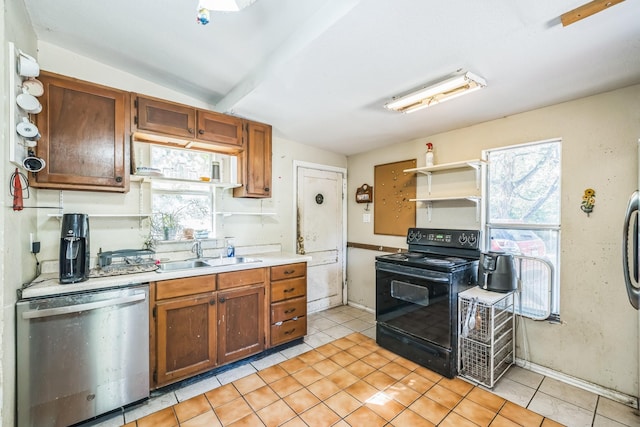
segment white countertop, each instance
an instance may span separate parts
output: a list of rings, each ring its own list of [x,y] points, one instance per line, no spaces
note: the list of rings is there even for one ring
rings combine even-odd
[[[22,299],[36,298],[63,294],[97,290],[116,287],[123,287],[156,281],[196,276],[274,266],[300,262],[307,262],[311,260],[310,256],[279,252],[268,252],[270,253],[248,254],[243,256],[260,259],[260,261],[251,263],[197,268],[159,273],[156,271],[141,273],[92,278],[82,282],[70,284],[60,284],[57,272],[42,274],[22,290]]]

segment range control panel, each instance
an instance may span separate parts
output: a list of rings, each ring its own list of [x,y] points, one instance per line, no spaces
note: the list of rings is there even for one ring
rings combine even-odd
[[[461,230],[441,229],[409,228],[407,236],[407,243],[411,245],[440,246],[444,247],[473,249],[479,249],[480,239],[480,230]]]

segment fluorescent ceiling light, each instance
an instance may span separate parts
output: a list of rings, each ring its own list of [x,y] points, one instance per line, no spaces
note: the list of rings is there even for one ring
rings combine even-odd
[[[238,11],[250,5],[257,0],[200,0],[200,8],[205,8],[212,11],[223,11],[227,12]]]
[[[385,108],[403,113],[410,113],[446,101],[482,88],[486,86],[486,81],[481,77],[469,72],[467,72],[459,76],[453,77],[438,83],[418,90],[393,100],[385,105]]]

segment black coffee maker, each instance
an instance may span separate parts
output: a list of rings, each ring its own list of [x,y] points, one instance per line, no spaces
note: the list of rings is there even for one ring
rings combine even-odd
[[[89,222],[87,214],[70,213],[72,214],[64,214],[62,219],[61,236],[59,258],[59,279],[60,283],[64,284],[80,282],[86,280],[89,274],[90,255],[89,234]]]

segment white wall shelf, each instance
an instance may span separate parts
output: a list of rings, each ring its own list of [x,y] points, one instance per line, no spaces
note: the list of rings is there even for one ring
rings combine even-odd
[[[246,215],[265,216],[274,216],[277,214],[274,212],[215,212],[215,215],[229,216],[238,215]]]
[[[431,194],[432,180],[432,173],[437,172],[459,169],[471,168],[476,171],[476,189],[480,189],[481,179],[481,167],[489,162],[479,159],[471,159],[473,160],[468,160],[443,164],[416,168],[405,169],[404,173],[418,173],[426,175],[428,180],[428,193]]]
[[[173,178],[161,176],[143,175],[136,175],[133,174],[129,176],[132,181],[149,182],[155,180],[161,181],[176,182],[180,182],[192,184],[195,183],[200,184],[204,184],[219,188],[227,189],[236,188],[242,186],[242,184],[234,183],[215,182],[198,180],[194,180],[177,178]]]
[[[422,202],[426,204],[428,221],[431,221],[432,217],[432,207],[433,202],[438,202],[455,201],[466,200],[470,201],[474,203],[476,208],[476,221],[480,221],[481,197],[476,195],[470,195],[468,196],[460,196],[438,197],[432,197],[422,198],[410,199],[410,201],[417,202]]]

